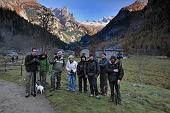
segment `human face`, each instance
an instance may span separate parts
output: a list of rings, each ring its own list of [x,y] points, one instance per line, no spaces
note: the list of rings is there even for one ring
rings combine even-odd
[[[37,55],[37,50],[35,49],[32,50],[32,55],[35,56]]]
[[[85,58],[82,58],[82,61],[85,61]]]
[[[116,59],[111,59],[111,62],[112,64],[116,62]]]
[[[75,60],[72,58],[69,59],[70,63],[71,63]]]
[[[94,60],[94,57],[92,56],[89,57],[90,60]]]
[[[45,58],[47,56],[43,55],[42,58]]]
[[[103,54],[101,54],[101,58],[104,59],[107,57]]]

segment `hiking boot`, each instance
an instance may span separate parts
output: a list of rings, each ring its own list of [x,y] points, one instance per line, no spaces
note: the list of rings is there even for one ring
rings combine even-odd
[[[95,95],[91,94],[90,93],[89,97],[93,97]]]
[[[36,97],[36,93],[34,92],[33,92],[30,94],[34,97]]]
[[[118,105],[122,105],[121,101],[118,101]]]
[[[77,91],[75,90],[75,89],[71,91],[73,92]]]
[[[29,93],[26,93],[25,97],[28,98],[30,96]]]
[[[98,95],[95,97],[98,99],[100,99],[100,96]]]
[[[72,90],[68,88],[67,91],[71,91]]]
[[[110,99],[112,100],[107,101],[110,102],[114,102],[114,100]]]

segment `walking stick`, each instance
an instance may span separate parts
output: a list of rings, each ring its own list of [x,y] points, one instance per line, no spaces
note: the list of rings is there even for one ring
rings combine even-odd
[[[36,92],[35,86],[36,82],[36,71],[32,72],[34,73],[33,83],[34,89],[33,88],[34,92],[34,96]]]

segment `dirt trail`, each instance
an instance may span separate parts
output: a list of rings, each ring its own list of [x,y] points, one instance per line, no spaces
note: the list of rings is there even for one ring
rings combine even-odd
[[[48,100],[43,97],[42,95],[38,95],[35,97],[30,96],[29,98],[25,98],[25,89],[22,87],[10,82],[6,81],[0,80],[0,113],[54,113],[54,111],[50,105]]]

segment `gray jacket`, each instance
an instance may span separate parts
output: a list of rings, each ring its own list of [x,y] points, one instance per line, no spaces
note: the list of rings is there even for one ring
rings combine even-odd
[[[49,63],[53,65],[52,68],[52,70],[58,72],[62,72],[63,71],[65,66],[65,62],[63,58],[58,59],[56,58],[54,59],[52,59],[54,60]]]

